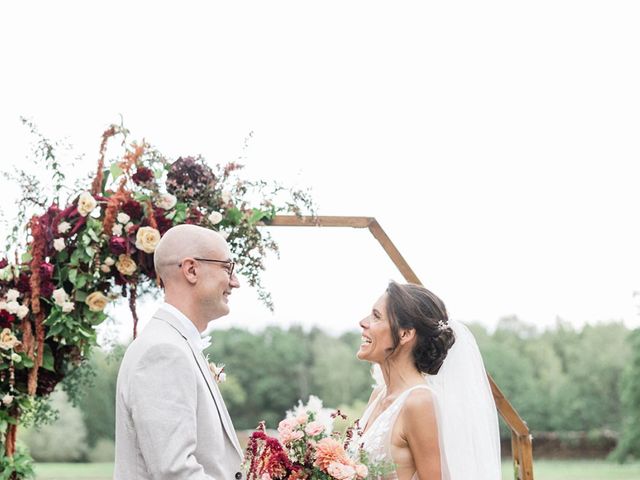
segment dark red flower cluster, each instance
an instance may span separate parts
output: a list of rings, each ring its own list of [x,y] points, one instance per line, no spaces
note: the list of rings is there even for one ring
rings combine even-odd
[[[14,322],[15,320],[15,316],[7,311],[3,309],[0,309],[0,329],[5,328],[11,328],[11,326]]]
[[[138,202],[134,200],[127,200],[122,206],[122,211],[126,213],[130,217],[132,221],[137,221],[141,219],[143,215],[143,209],[142,205]]]
[[[132,180],[138,185],[143,185],[151,181],[154,177],[153,171],[146,167],[138,167],[135,174],[132,175]]]
[[[46,297],[50,297],[55,289],[55,285],[52,280],[53,275],[54,271],[54,265],[48,262],[43,262],[40,267],[40,295]]]
[[[181,200],[194,200],[207,198],[211,196],[216,183],[216,178],[212,170],[202,159],[191,157],[179,157],[172,165],[167,177],[166,185],[169,192],[173,194]]]
[[[273,480],[288,479],[293,472],[298,469],[293,466],[282,446],[278,440],[265,434],[263,431],[254,431],[249,439],[246,454],[246,458],[250,465],[247,480],[260,480],[265,473]]]
[[[6,258],[2,258],[1,260],[0,258],[0,269],[5,268],[8,264],[8,260]]]
[[[173,226],[172,220],[165,218],[165,210],[157,207],[154,210],[154,216],[157,224],[157,228],[161,235],[162,235]]]

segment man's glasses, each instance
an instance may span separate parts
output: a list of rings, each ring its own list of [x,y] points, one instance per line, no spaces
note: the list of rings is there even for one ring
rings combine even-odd
[[[199,261],[208,262],[219,263],[227,265],[226,269],[229,276],[230,278],[233,274],[235,265],[235,262],[231,260],[220,260],[201,258],[193,257],[193,259]],[[182,263],[177,266],[182,267]]]

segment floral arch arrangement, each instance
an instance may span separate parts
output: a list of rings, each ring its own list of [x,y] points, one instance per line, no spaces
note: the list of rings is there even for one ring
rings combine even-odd
[[[216,229],[226,237],[240,271],[268,308],[273,308],[270,296],[261,283],[264,256],[269,251],[277,252],[277,245],[267,233],[257,227],[268,223],[278,213],[314,213],[309,193],[261,181],[242,180],[238,174],[243,166],[234,162],[210,167],[202,157],[181,157],[172,162],[145,142],[129,142],[127,129],[113,125],[102,134],[96,173],[89,185],[74,192],[63,205],[38,198],[38,187],[32,177],[23,173],[19,178],[23,190],[22,207],[28,202],[42,209],[24,225],[25,247],[22,255],[14,248],[12,259],[0,254],[0,433],[5,447],[0,450],[0,479],[19,479],[32,475],[30,457],[24,452],[16,451],[16,435],[19,422],[35,423],[47,416],[45,399],[65,377],[72,377],[97,342],[95,327],[108,318],[103,309],[113,300],[127,296],[132,313],[134,336],[137,328],[136,299],[140,293],[159,290],[153,263],[153,252],[162,234],[175,224],[190,223]],[[64,179],[52,145],[25,121],[39,138],[35,159],[49,169],[58,192]],[[116,160],[106,161],[107,145],[115,138],[121,139]],[[21,227],[15,224],[13,241],[16,248]]]

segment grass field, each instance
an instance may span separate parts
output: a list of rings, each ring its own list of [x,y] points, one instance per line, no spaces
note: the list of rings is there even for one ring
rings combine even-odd
[[[540,460],[535,462],[534,471],[534,479],[539,480],[640,480],[640,463],[625,465],[619,465],[601,461],[558,461]],[[82,464],[45,463],[36,465],[36,480],[112,480],[113,465],[109,463]],[[510,463],[503,463],[503,480],[513,479],[511,474],[512,468]]]

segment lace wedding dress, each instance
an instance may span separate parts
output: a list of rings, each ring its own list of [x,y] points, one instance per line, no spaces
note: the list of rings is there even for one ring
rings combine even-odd
[[[401,394],[368,426],[369,419],[386,392],[380,366],[374,366],[374,377],[381,388],[381,392],[366,409],[359,423],[360,427],[366,429],[363,435],[351,443],[357,446],[364,444],[364,448],[374,461],[393,462],[391,451],[391,432],[404,403],[412,391],[419,388],[426,388],[432,392],[439,437],[442,479],[419,479],[424,480],[501,480],[500,444],[497,411],[484,366],[475,338],[464,324],[456,321],[448,321],[455,334],[456,340],[437,375],[425,375],[425,384],[412,387]],[[398,480],[395,472],[386,477],[391,480]],[[417,472],[411,480],[418,480]]]
[[[410,393],[418,389],[427,389],[434,393],[432,389],[425,384],[412,387],[406,390],[402,393],[376,418],[369,424],[370,417],[384,397],[387,389],[383,387],[379,395],[371,403],[364,413],[360,421],[361,428],[367,428],[363,435],[362,435],[351,444],[359,446],[363,445],[371,460],[376,463],[383,462],[389,464],[393,464],[394,460],[391,453],[391,435],[394,425],[403,406]],[[444,458],[441,456],[441,462],[443,473],[442,480],[448,480],[449,478],[445,463],[443,463]],[[386,480],[395,480],[398,478],[395,471],[385,477]],[[417,474],[413,474],[412,480],[418,480]]]

